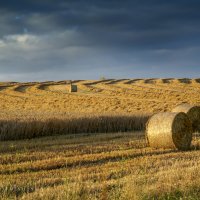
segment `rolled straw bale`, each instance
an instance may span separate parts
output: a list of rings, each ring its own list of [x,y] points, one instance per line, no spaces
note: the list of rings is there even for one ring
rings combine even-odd
[[[70,92],[77,92],[78,88],[77,89],[77,85],[70,85],[69,93]]]
[[[150,146],[156,148],[169,148],[182,150],[186,150],[190,148],[192,137],[192,127],[191,122],[186,114],[182,112],[180,113],[171,113],[168,112],[164,113],[159,113],[152,116],[149,120],[146,125],[146,134],[147,140]]]
[[[200,106],[197,106],[191,105],[187,103],[183,103],[179,105],[172,110],[172,112],[183,112],[187,114],[192,123],[193,131],[196,132],[194,131],[200,132]]]

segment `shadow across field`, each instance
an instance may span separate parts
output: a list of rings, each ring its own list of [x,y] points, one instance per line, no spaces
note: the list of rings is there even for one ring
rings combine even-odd
[[[141,116],[133,115],[128,116],[121,115],[112,116],[99,116],[74,118],[60,119],[53,118],[44,120],[45,121],[34,119],[29,119],[25,121],[13,120],[0,120],[0,140],[2,141],[9,140],[28,139],[45,136],[60,135],[66,134],[89,133],[101,133],[118,132],[137,131],[144,130],[147,121],[150,116],[142,115]]]
[[[89,156],[89,155],[85,156],[85,155],[81,156],[80,159],[76,160],[69,160],[66,158],[61,158],[56,160],[56,162],[53,162],[52,159],[45,160],[41,161],[36,161],[34,165],[30,165],[30,163],[21,163],[21,166],[14,168],[9,169],[9,168],[0,171],[1,176],[2,175],[19,173],[23,173],[27,171],[32,172],[36,172],[44,170],[48,171],[51,170],[55,170],[64,168],[68,168],[83,167],[91,167],[97,166],[104,165],[108,163],[113,163],[128,160],[146,156],[146,157],[150,156],[162,156],[162,155],[166,156],[172,153],[175,153],[173,154],[176,158],[180,152],[176,150],[155,150],[151,152],[142,151],[137,153],[135,153],[122,154],[118,154],[116,155],[115,153],[106,155],[106,153],[103,158],[100,153],[95,155],[97,157],[94,157],[94,154]],[[162,158],[159,159],[164,159],[164,157]],[[166,159],[168,159],[167,156]]]

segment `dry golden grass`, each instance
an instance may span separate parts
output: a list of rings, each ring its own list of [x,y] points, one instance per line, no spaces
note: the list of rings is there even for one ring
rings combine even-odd
[[[174,106],[183,102],[187,102],[193,104],[200,104],[200,92],[199,94],[200,86],[199,80],[171,79],[149,79],[131,80],[124,79],[120,80],[86,81],[74,81],[78,87],[78,93],[68,93],[69,85],[67,81],[36,83],[1,83],[0,88],[0,108],[2,113],[1,116],[6,112],[10,111],[10,115],[16,116],[19,112],[28,113],[33,112],[31,111],[42,113],[52,117],[54,112],[61,114],[59,115],[72,114],[76,115],[83,114],[108,114],[112,113],[117,114],[128,114],[149,113],[161,111],[170,111]]]
[[[0,199],[53,199],[76,199],[91,200],[100,199],[104,200],[141,199],[199,199],[200,193],[200,156],[199,152],[200,146],[200,138],[198,134],[194,135],[192,151],[182,152],[174,150],[152,149],[146,146],[144,133],[136,130],[143,130],[148,116],[159,111],[169,111],[178,104],[185,102],[192,104],[200,104],[200,79],[129,79],[113,80],[92,81],[78,80],[73,82],[78,86],[78,93],[69,93],[68,81],[50,82],[14,83],[0,83],[0,140],[28,138],[28,140],[8,141],[0,141]],[[50,136],[41,138],[29,139],[40,136]]]
[[[143,130],[144,125],[148,116],[153,113],[161,111],[169,111],[177,105],[183,102],[187,102],[193,104],[200,104],[200,86],[199,79],[118,79],[98,80],[77,80],[72,82],[78,86],[78,92],[72,93],[68,93],[70,85],[68,81],[63,81],[55,82],[51,81],[45,82],[15,83],[16,82],[4,83],[0,83],[0,140],[13,139],[20,139],[59,134],[77,133],[84,132],[114,132],[136,130]]]
[[[65,199],[81,199],[85,200],[92,199],[117,199],[135,199],[198,199],[200,192],[199,170],[200,164],[200,157],[199,150],[200,139],[198,136],[194,138],[192,150],[187,152],[181,152],[174,150],[155,150],[146,146],[143,132],[126,133],[66,135],[62,136],[46,137],[38,139],[15,141],[0,142],[0,195],[1,199]]]
[[[48,118],[45,116],[41,117],[41,116],[37,118],[36,116],[29,118],[24,118],[25,114],[20,118],[19,114],[18,119],[14,119],[0,120],[0,141],[6,140],[29,139],[37,137],[59,135],[64,134],[91,133],[99,133],[122,132],[144,130],[148,117],[149,116],[141,115],[112,115],[114,114],[108,115],[92,115],[82,116],[80,115],[75,117],[71,116],[64,116],[63,118],[60,116],[54,116],[54,118]]]

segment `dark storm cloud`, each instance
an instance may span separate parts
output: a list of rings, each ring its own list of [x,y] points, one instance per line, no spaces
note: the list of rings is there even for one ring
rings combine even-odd
[[[152,44],[160,46],[164,43],[173,42],[182,39],[184,42],[187,36],[198,37],[200,30],[199,26],[200,12],[199,13],[200,4],[195,1],[172,1],[168,2],[160,0],[158,1],[106,1],[66,1],[56,1],[29,1],[25,0],[20,3],[9,1],[9,3],[4,2],[1,6],[4,8],[4,15],[6,11],[11,14],[7,17],[6,26],[8,22],[12,28],[8,29],[7,34],[13,30],[19,33],[26,28],[32,33],[45,33],[48,31],[62,30],[68,28],[76,28],[78,31],[88,35],[91,40],[93,39],[97,42],[97,37],[103,42],[107,43],[109,41],[117,45],[125,45],[147,46]],[[1,32],[3,33],[3,28]]]
[[[166,1],[162,0],[139,0],[131,1],[105,0],[97,1],[93,0],[61,1],[45,0],[41,1],[37,0],[23,0],[17,1],[12,0],[1,2],[0,13],[0,68],[1,74],[5,74],[10,76],[24,79],[24,77],[34,77],[39,79],[53,77],[56,79],[62,78],[61,74],[65,73],[75,78],[97,78],[102,75],[119,77],[124,76],[128,77],[135,76],[165,76],[170,75],[192,76],[200,72],[199,65],[200,59],[197,52],[200,50],[200,11],[200,2],[193,0],[189,1],[183,0]]]

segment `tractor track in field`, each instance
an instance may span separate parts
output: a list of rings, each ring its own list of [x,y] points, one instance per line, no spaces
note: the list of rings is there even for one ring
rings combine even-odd
[[[72,104],[73,110],[83,109],[87,109],[89,110],[96,109],[96,103],[104,109],[103,104],[105,104],[105,111],[114,110],[114,109],[131,111],[138,110],[146,110],[154,111],[160,109],[171,109],[172,106],[183,101],[194,102],[199,102],[200,96],[198,94],[200,90],[200,79],[153,79],[117,79],[95,80],[76,80],[72,81],[66,80],[60,81],[32,82],[0,84],[0,93],[2,102],[5,102],[5,109],[7,105],[6,101],[11,103],[15,101],[19,102],[22,108],[27,108],[30,106],[38,108],[50,105],[53,109],[69,109]],[[70,93],[69,90],[70,83],[78,85],[78,92]],[[193,99],[190,99],[192,95]]]
[[[96,93],[95,95],[109,97],[114,98],[127,99],[131,99],[139,101],[144,101],[161,102],[165,101],[166,100],[161,100],[153,98],[149,98],[145,97],[143,98],[137,97],[138,93],[139,95],[143,94],[140,92],[142,91],[134,92],[134,89],[128,88],[128,89],[126,88],[111,84],[104,84],[100,83],[93,86],[92,87],[94,88],[101,91],[100,93]],[[128,97],[125,97],[119,96],[123,93],[124,93],[123,96],[126,96]],[[120,89],[122,91],[117,91],[116,89]],[[154,92],[150,92],[148,93],[154,94]],[[132,91],[132,93],[128,93],[131,91]],[[128,96],[126,95],[130,95],[132,96]],[[171,101],[169,102],[173,102],[175,101]],[[161,94],[163,94],[162,92]],[[91,85],[90,86],[91,88]],[[124,90],[126,91],[123,91]]]
[[[111,85],[119,83],[122,83],[127,81],[131,79],[118,79],[105,83],[107,85]]]
[[[159,84],[153,84],[149,85],[134,83],[136,84],[125,84],[127,85],[131,85],[129,86],[136,87],[146,89],[162,90],[164,91],[162,92],[166,91],[173,92],[181,93],[179,92],[190,93],[194,93],[198,92],[200,91],[200,89],[196,89],[194,87],[192,88],[191,86],[191,89],[192,90],[191,92],[190,90],[190,88],[185,88],[178,86],[173,86],[169,85],[171,86],[167,85],[167,86]],[[197,91],[195,92],[194,92],[194,90]]]
[[[16,86],[13,90],[16,92],[25,93],[26,93],[29,88],[37,84],[23,84],[21,85]]]
[[[58,95],[56,94],[65,95],[70,95],[84,97],[84,96],[93,97],[98,97],[110,99],[117,99],[115,98],[130,100],[138,101],[157,102],[163,102],[163,100],[153,99],[141,98],[137,98],[135,97],[134,99],[130,97],[114,96],[111,94],[106,94],[102,92],[106,91],[110,91],[113,92],[113,91],[117,94],[118,92],[114,89],[100,88],[99,85],[103,81],[96,83],[98,82],[85,83],[80,81],[79,84],[78,82],[80,89],[81,87],[85,87],[90,90],[87,92],[86,93],[84,89],[76,93],[68,93],[66,87],[68,85],[54,83],[53,85],[51,84],[42,84],[38,86],[38,90],[43,90],[46,94],[46,92],[50,94],[48,95],[54,95],[52,94]],[[92,85],[95,84],[95,86]],[[66,91],[66,92],[64,91],[65,89]],[[114,85],[110,86],[111,87]],[[58,87],[57,89],[55,88]],[[52,88],[53,86],[53,90]]]

